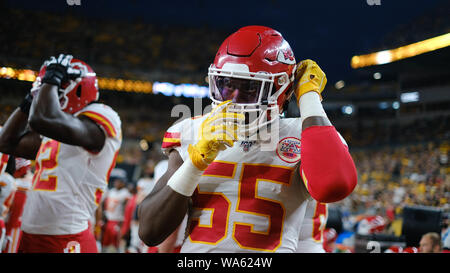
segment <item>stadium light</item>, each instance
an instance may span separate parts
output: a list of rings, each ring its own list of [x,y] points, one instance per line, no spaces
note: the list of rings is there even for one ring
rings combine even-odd
[[[445,47],[450,46],[450,33],[442,35],[407,45],[393,49],[362,55],[353,56],[351,60],[351,67],[355,69],[369,66],[385,64],[412,57],[422,54],[440,49]]]
[[[109,78],[97,77],[99,89],[125,92],[148,93],[148,94],[152,93],[156,94],[160,93],[167,96],[174,96],[195,97],[199,98],[208,97],[209,93],[208,87],[204,86],[200,86],[193,84],[179,84],[152,82],[148,81],[132,80],[117,78]],[[9,79],[16,79],[22,81],[34,82],[39,72],[27,69],[19,69],[8,67],[0,67],[0,78]]]
[[[387,50],[379,52],[376,55],[376,60],[377,64],[385,64],[391,62],[392,58],[392,54],[390,50]]]
[[[176,85],[171,83],[163,82],[153,82],[153,93],[157,94],[160,93],[166,96],[175,96],[180,97],[178,96],[193,97],[207,97],[209,94],[209,88],[204,86],[200,86],[193,84],[184,84]]]
[[[9,67],[2,67],[0,70],[0,78],[13,79],[17,79],[22,81],[26,81],[33,82],[36,78],[37,74],[35,71],[27,69],[16,69]]]
[[[149,148],[148,142],[144,139],[141,139],[139,143],[139,145],[142,151],[144,151],[144,152],[148,150]]]
[[[373,74],[373,78],[377,80],[381,79],[382,76],[381,73],[377,72]]]
[[[354,110],[352,105],[346,105],[341,108],[343,114],[347,115],[351,115],[353,113],[353,109]]]
[[[400,95],[400,99],[402,103],[407,103],[420,101],[418,100],[420,99],[419,92],[405,92]]]
[[[400,103],[398,101],[394,101],[392,104],[392,108],[396,110],[400,108]]]
[[[380,109],[384,110],[389,108],[389,104],[386,102],[380,102],[378,105]]]
[[[339,81],[335,83],[335,88],[339,90],[343,88],[345,86],[345,82],[343,80],[339,80]]]

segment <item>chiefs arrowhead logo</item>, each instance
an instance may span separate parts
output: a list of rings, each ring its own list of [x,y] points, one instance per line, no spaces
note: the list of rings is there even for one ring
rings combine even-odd
[[[288,49],[283,49],[278,52],[277,61],[282,62],[280,63],[291,64],[296,64],[296,63],[292,50]]]

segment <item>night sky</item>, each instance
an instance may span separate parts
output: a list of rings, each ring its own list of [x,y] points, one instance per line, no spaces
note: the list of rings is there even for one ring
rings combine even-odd
[[[149,23],[171,25],[186,25],[195,26],[206,25],[231,32],[245,25],[265,25],[280,31],[293,48],[297,61],[308,58],[317,61],[327,74],[329,82],[351,78],[353,74],[350,65],[350,60],[353,55],[367,53],[380,46],[384,36],[397,26],[409,22],[446,1],[442,0],[379,0],[381,5],[370,5],[366,2],[377,2],[377,0],[346,0],[282,1],[278,0],[242,1],[231,0],[225,1],[202,0],[186,1],[175,0],[163,1],[129,0],[81,0],[81,6],[69,6],[65,0],[49,1],[10,0],[6,1],[10,6],[33,9],[38,9],[56,12],[64,12],[71,8],[88,16],[117,20],[133,20],[138,18]]]

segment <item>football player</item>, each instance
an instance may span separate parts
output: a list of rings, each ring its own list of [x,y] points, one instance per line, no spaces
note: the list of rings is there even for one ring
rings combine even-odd
[[[126,173],[121,169],[117,169],[117,176],[112,179],[113,183],[113,188],[109,190],[105,198],[104,211],[106,221],[102,238],[102,250],[105,252],[121,252],[119,246],[121,237],[120,232],[124,219],[126,202],[131,198],[131,194],[126,186],[127,182]],[[119,172],[119,170],[124,172]]]
[[[384,231],[387,225],[387,221],[385,220],[383,216],[377,215],[373,215],[369,216],[366,216],[360,220],[357,226],[357,231],[356,229],[357,234],[364,235],[374,234],[381,233]]]
[[[299,240],[296,252],[299,253],[323,253],[327,252],[324,247],[327,240],[324,233],[326,226],[328,215],[328,211],[327,204],[318,202],[311,198],[307,201],[305,215],[300,229]]]
[[[58,58],[52,57],[43,64],[30,92],[16,110],[11,114],[0,133],[0,152],[35,160],[36,166],[31,189],[28,193],[22,219],[22,237],[19,247],[19,252],[97,252],[95,238],[88,228],[88,222],[95,211],[107,184],[109,173],[115,165],[115,158],[121,145],[121,122],[117,113],[108,106],[100,103],[94,103],[99,97],[96,74],[88,64],[69,55],[60,54]]]
[[[10,158],[7,154],[0,153],[0,253],[4,252],[4,249],[6,249],[7,239],[6,224],[5,224],[14,193],[14,188],[15,186],[14,179],[11,174],[12,172],[8,166],[12,166]]]
[[[7,220],[5,224],[6,228],[6,243],[4,252],[9,253],[17,253],[19,244],[22,236],[22,231],[20,230],[21,224],[21,219],[26,201],[27,192],[31,186],[31,161],[21,158],[15,158],[14,163],[15,163],[13,176],[14,180],[14,185],[10,203],[8,210]]]
[[[159,180],[152,192],[139,206],[139,235],[147,245],[158,245],[178,227],[188,211],[187,236],[180,252],[295,252],[299,239],[299,233],[309,195],[322,204],[341,200],[350,194],[356,185],[356,170],[348,149],[327,117],[321,103],[326,76],[313,60],[305,60],[297,64],[290,46],[280,33],[270,28],[261,26],[249,26],[240,29],[227,38],[220,47],[209,70],[210,96],[213,102],[213,111],[203,116],[184,120],[169,128],[163,142],[163,147],[169,158],[168,170]],[[280,119],[280,114],[290,98],[294,93],[298,101],[301,117]],[[259,137],[260,132],[276,131],[277,135],[273,150],[262,145],[272,141],[272,135]]]

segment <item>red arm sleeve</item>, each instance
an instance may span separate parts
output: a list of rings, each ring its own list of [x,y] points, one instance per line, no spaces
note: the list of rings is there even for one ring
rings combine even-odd
[[[311,196],[319,202],[328,203],[339,201],[348,196],[353,190],[357,183],[357,172],[352,158],[348,151],[348,147],[342,142],[336,130],[333,126],[313,126],[302,131],[301,144],[301,157],[300,174]]]

